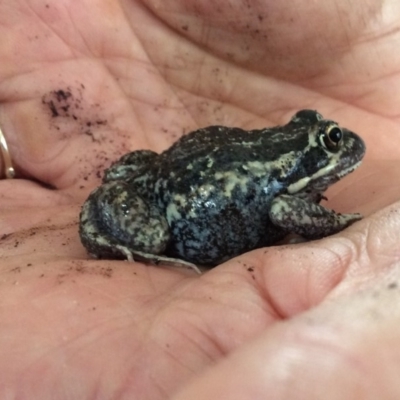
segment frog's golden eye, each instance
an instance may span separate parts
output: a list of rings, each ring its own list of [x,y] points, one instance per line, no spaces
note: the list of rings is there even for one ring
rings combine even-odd
[[[342,142],[343,138],[343,133],[341,129],[337,126],[333,126],[327,127],[321,138],[326,148],[332,151],[337,151],[339,148]]]

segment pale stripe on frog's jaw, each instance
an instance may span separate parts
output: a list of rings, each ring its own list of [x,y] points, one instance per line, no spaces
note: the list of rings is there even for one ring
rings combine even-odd
[[[327,165],[326,167],[320,170],[315,174],[310,177],[305,177],[294,183],[288,186],[287,190],[289,194],[297,193],[307,187],[310,181],[314,180],[323,176],[326,176],[329,171],[333,169],[334,165]],[[360,161],[345,169],[334,175],[339,179],[340,179],[353,171],[360,166],[361,162]]]

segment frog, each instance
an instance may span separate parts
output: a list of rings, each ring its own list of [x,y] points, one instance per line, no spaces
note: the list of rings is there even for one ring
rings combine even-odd
[[[360,136],[332,120],[324,118],[317,110],[302,109],[294,114],[286,124],[258,129],[247,130],[237,127],[214,125],[201,128],[182,136],[168,148],[159,154],[151,150],[136,150],[124,155],[104,172],[102,184],[91,193],[83,205],[80,214],[79,232],[82,243],[92,257],[133,260],[158,265],[185,267],[200,273],[202,268],[211,268],[251,250],[275,245],[291,234],[298,235],[306,240],[316,240],[339,232],[362,218],[360,213],[340,214],[321,205],[326,189],[353,171],[361,164],[366,148]]]

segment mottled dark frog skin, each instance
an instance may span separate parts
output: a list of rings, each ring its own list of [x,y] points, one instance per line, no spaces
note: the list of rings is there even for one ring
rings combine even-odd
[[[316,239],[338,232],[361,218],[360,214],[338,214],[321,206],[322,193],[332,184],[358,167],[365,153],[365,147],[361,138],[333,121],[324,119],[317,111],[303,110],[295,114],[287,125],[250,131],[222,126],[211,126],[186,134],[161,154],[146,150],[135,151],[124,156],[106,171],[102,185],[90,194],[82,209],[80,217],[80,234],[82,242],[91,255],[100,258],[125,258],[157,263],[187,266],[197,270],[195,265],[213,266],[250,250],[275,244],[289,233],[296,233],[308,239]]]

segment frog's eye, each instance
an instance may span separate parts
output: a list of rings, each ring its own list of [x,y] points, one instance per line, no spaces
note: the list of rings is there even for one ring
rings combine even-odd
[[[337,151],[339,148],[343,139],[343,133],[341,129],[337,126],[331,126],[326,129],[321,138],[326,148],[332,151]]]

